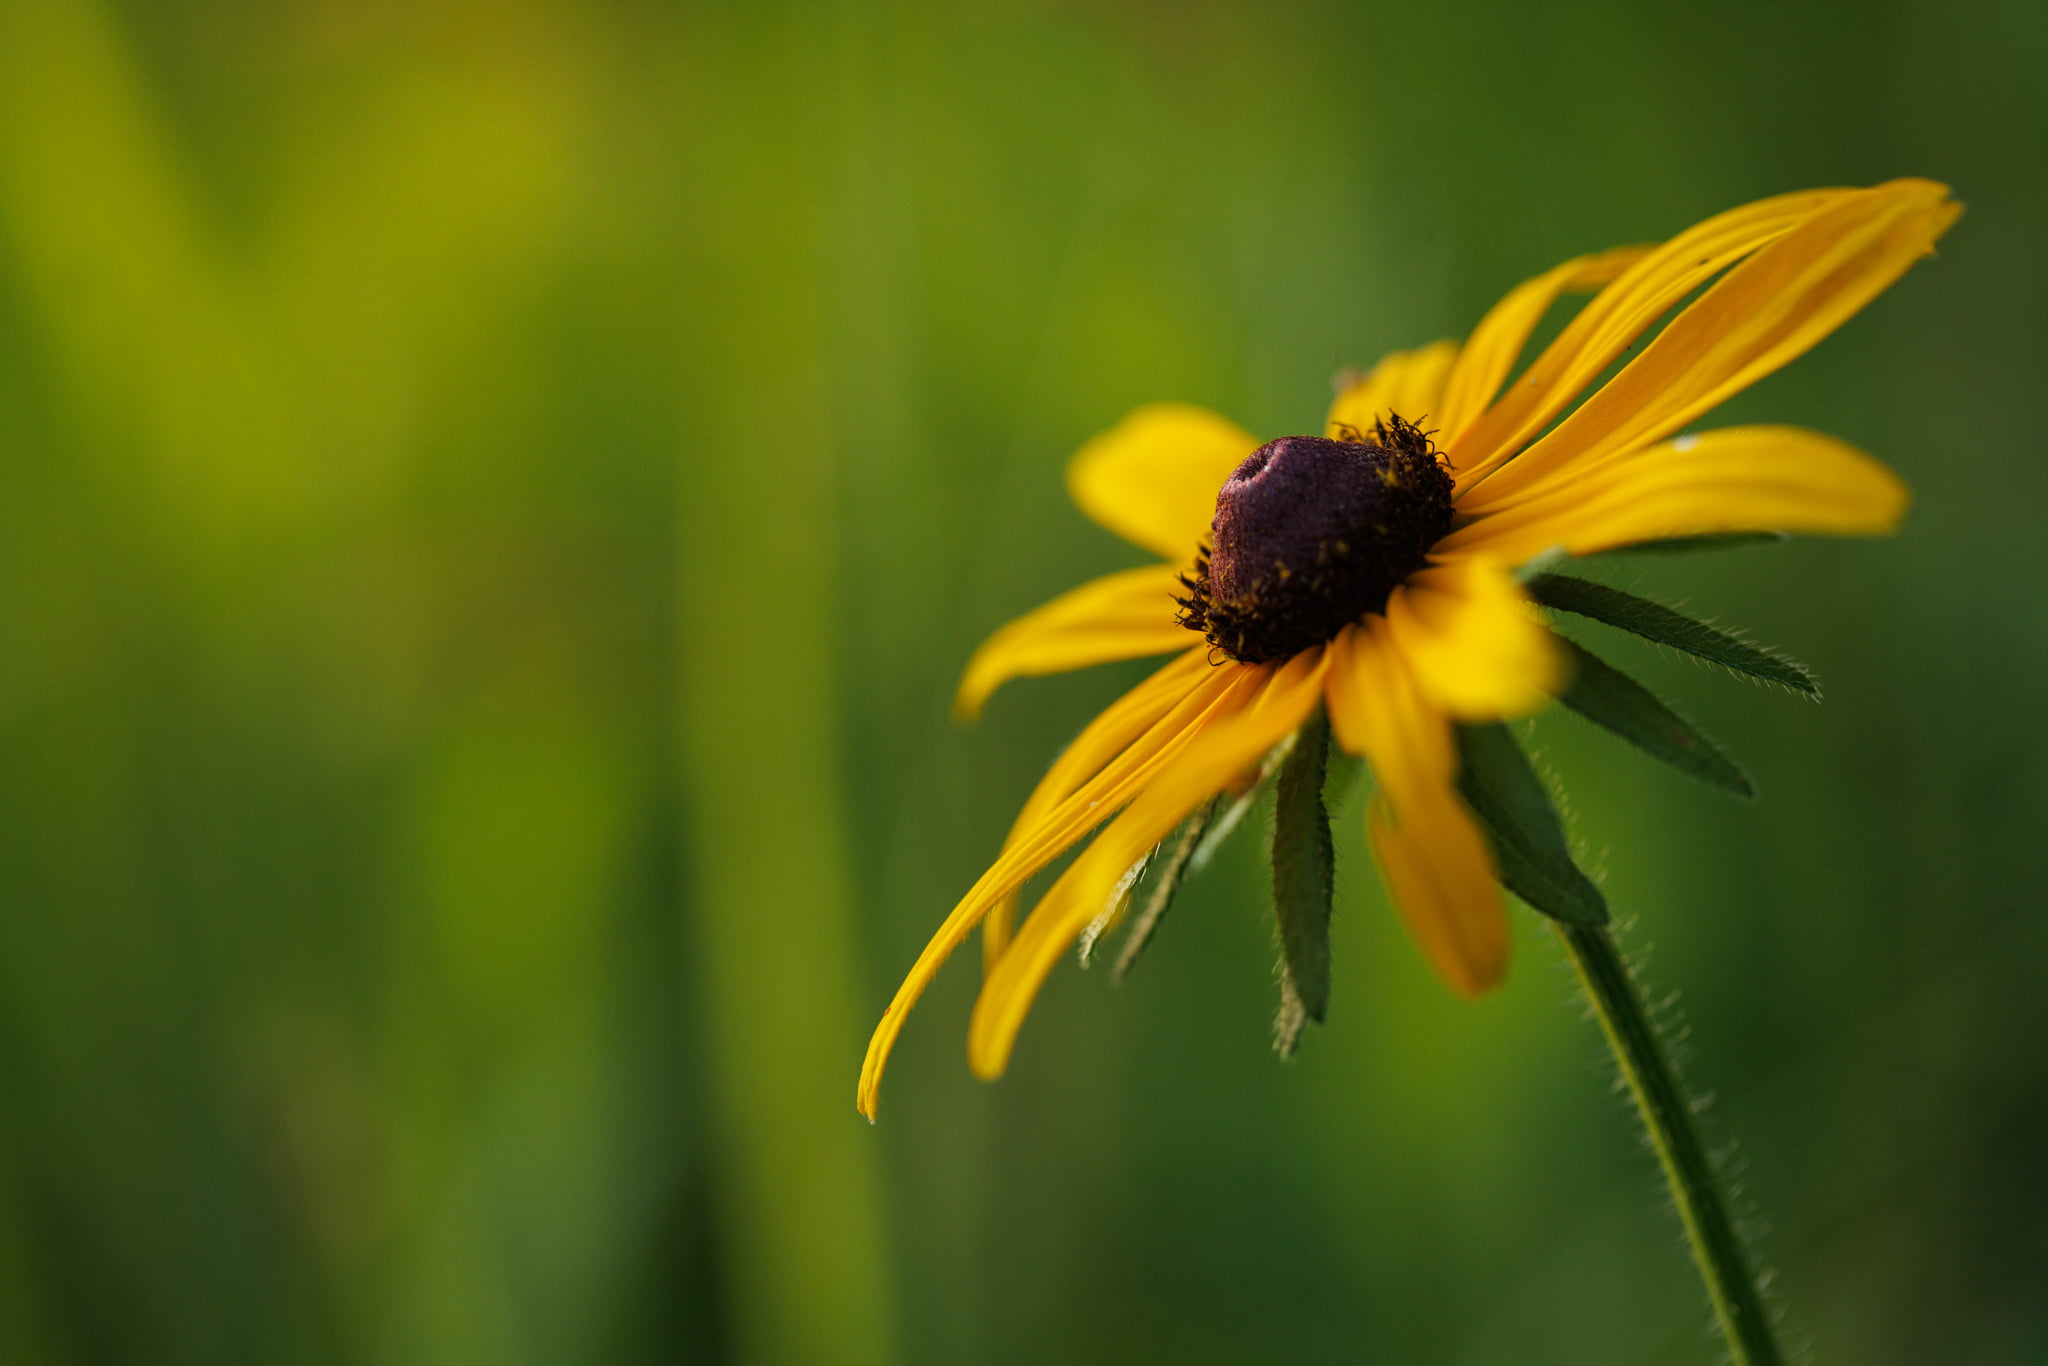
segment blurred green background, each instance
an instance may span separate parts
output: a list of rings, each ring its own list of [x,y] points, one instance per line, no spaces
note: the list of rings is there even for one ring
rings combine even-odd
[[[2048,12],[2036,3],[1403,5],[402,3],[398,0],[0,0],[0,1360],[10,1363],[1710,1362],[1717,1349],[1656,1177],[1555,949],[1527,911],[1511,984],[1475,1007],[1440,989],[1383,905],[1351,805],[1341,816],[1337,1006],[1291,1066],[1268,1053],[1274,957],[1256,838],[1210,870],[1127,988],[1063,967],[1000,1086],[974,1083],[961,1057],[976,968],[955,962],[910,1024],[873,1129],[852,1108],[865,1034],[928,933],[990,857],[1036,772],[1136,668],[1012,686],[972,731],[946,718],[956,670],[989,628],[1084,577],[1141,560],[1067,507],[1060,468],[1076,444],[1146,399],[1207,402],[1268,436],[1316,427],[1338,367],[1467,328],[1506,287],[1578,251],[1661,237],[1753,196],[1916,173],[1952,181],[1971,210],[1932,260],[1820,350],[1728,411],[1835,431],[1895,464],[1919,495],[1902,538],[1613,565],[1614,575],[1794,650],[1830,684],[1823,708],[1614,643],[1751,764],[1764,799],[1734,806],[1562,717],[1534,728],[1657,987],[1682,990],[1690,1073],[1758,1211],[1790,1333],[1824,1363],[2048,1363],[2048,918],[2042,915],[2048,555]]]

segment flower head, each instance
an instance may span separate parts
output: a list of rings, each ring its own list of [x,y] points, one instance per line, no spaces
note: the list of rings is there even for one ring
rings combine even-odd
[[[1321,434],[1260,440],[1213,413],[1170,403],[1142,408],[1082,449],[1069,467],[1070,492],[1086,514],[1164,561],[1093,581],[1002,628],[971,659],[955,702],[970,717],[1003,681],[1156,654],[1174,658],[1091,722],[1028,798],[1000,854],[941,926],[883,1016],[861,1076],[859,1107],[872,1118],[882,1069],[907,1012],[944,959],[980,925],[986,976],[969,1031],[970,1063],[985,1078],[1000,1074],[1036,991],[1067,946],[1119,911],[1135,871],[1184,821],[1255,782],[1273,753],[1322,711],[1337,746],[1368,761],[1376,781],[1366,830],[1391,898],[1431,964],[1454,990],[1476,996],[1502,980],[1509,946],[1500,882],[1512,876],[1461,772],[1461,728],[1532,713],[1581,673],[1613,672],[1548,630],[1519,571],[1554,557],[1590,555],[1651,541],[1759,531],[1854,535],[1892,530],[1908,501],[1902,483],[1875,461],[1829,437],[1791,427],[1753,426],[1675,435],[1727,398],[1811,348],[1924,257],[1960,211],[1941,184],[1905,179],[1862,190],[1818,190],[1759,201],[1708,220],[1659,246],[1620,249],[1572,260],[1510,291],[1466,340],[1393,355],[1338,394]],[[1511,384],[1508,378],[1537,324],[1565,294],[1595,293]],[[1015,927],[1015,897],[1027,879],[1100,827],[1093,840]],[[1671,317],[1604,385],[1594,382],[1665,317]]]

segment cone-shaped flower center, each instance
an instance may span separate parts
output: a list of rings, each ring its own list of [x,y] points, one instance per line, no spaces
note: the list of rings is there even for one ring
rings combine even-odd
[[[1383,608],[1393,588],[1424,564],[1428,550],[1450,527],[1452,484],[1424,433],[1396,416],[1377,427],[1372,440],[1339,440],[1305,436],[1285,437],[1264,445],[1235,470],[1218,495],[1211,550],[1199,556],[1180,619],[1233,659],[1250,664],[1281,659],[1332,638],[1344,625]]]

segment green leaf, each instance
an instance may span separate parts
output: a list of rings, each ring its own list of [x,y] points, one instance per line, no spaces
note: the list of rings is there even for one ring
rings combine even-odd
[[[1458,726],[1460,793],[1490,839],[1502,883],[1533,908],[1556,919],[1575,924],[1595,926],[1608,923],[1609,914],[1601,892],[1577,866],[1568,849],[1564,831],[1543,784],[1509,730],[1500,724]]]
[[[1747,774],[1713,742],[1634,679],[1616,669],[1565,636],[1555,637],[1574,665],[1574,677],[1561,699],[1565,705],[1648,753],[1713,786],[1746,798],[1755,794]]]
[[[1774,531],[1752,531],[1702,534],[1659,539],[1632,543],[1596,553],[1601,554],[1686,554],[1766,544],[1779,544],[1789,539],[1786,533]]]
[[[1306,1020],[1321,1022],[1326,1016],[1330,985],[1329,923],[1331,914],[1334,855],[1327,814],[1322,797],[1329,743],[1328,721],[1320,709],[1302,727],[1278,774],[1272,854],[1274,900],[1281,944],[1282,1005],[1276,1028],[1276,1046],[1283,1055],[1292,1054]]]
[[[1162,863],[1155,852],[1155,869],[1150,875],[1144,904],[1128,933],[1112,969],[1113,982],[1121,983],[1151,940],[1194,864],[1196,855],[1223,806],[1223,799],[1220,795],[1211,799],[1184,823]]]
[[[1199,875],[1236,828],[1273,786],[1278,771],[1295,746],[1298,737],[1291,734],[1266,755],[1253,782],[1232,800],[1222,805],[1223,798],[1219,796],[1219,807],[1198,840],[1186,875]]]
[[[1774,682],[1813,697],[1819,696],[1819,685],[1813,674],[1797,661],[1762,648],[1666,606],[1593,581],[1557,574],[1543,574],[1528,583],[1531,594],[1545,606],[1594,619],[1750,676]]]

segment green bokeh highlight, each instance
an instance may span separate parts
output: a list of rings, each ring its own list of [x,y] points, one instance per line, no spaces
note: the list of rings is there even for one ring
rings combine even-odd
[[[1823,707],[1606,635],[1595,648],[1651,680],[1748,764],[1762,799],[1730,804],[1559,712],[1528,731],[1656,987],[1682,989],[1687,1066],[1738,1161],[1793,1338],[1826,1362],[2048,1362],[2043,881],[2048,480],[2048,12],[1991,0],[1829,6],[1021,4],[684,5],[0,0],[0,1362],[24,1362],[1709,1362],[1705,1302],[1559,953],[1525,912],[1509,987],[1474,1006],[1436,984],[1382,903],[1353,798],[1339,813],[1333,1012],[1288,1066],[1270,1057],[1274,942],[1256,837],[1191,884],[1127,987],[1062,966],[999,1087],[973,1082],[961,1058],[974,964],[953,964],[909,1025],[873,1129],[851,1105],[865,1034],[930,930],[987,861],[1035,774],[1135,667],[1012,686],[966,731],[946,708],[964,655],[990,627],[1085,577],[1139,561],[1065,503],[1066,454],[1140,401],[1185,398],[1275,435],[1315,425],[1337,368],[1467,328],[1511,284],[1581,250],[1656,238],[1763,193],[1920,173],[1953,182],[1971,210],[1932,260],[1820,350],[1725,411],[1840,433],[1905,473],[1918,502],[1901,538],[1615,564],[1611,578],[1791,649],[1828,684]]]

